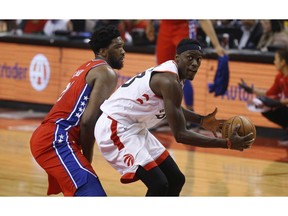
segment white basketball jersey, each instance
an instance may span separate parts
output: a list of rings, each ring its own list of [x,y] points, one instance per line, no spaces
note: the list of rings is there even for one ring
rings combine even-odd
[[[166,117],[164,107],[163,99],[159,97],[154,94],[150,87],[150,83],[151,75],[154,71],[161,72],[167,72],[174,73],[178,75],[178,70],[175,61],[169,60],[158,66],[150,68],[143,72],[133,77],[120,87],[111,95],[109,99],[104,102],[100,107],[103,112],[121,124],[129,126],[133,124],[143,124],[143,127],[149,128],[152,127],[158,123],[164,118]]]

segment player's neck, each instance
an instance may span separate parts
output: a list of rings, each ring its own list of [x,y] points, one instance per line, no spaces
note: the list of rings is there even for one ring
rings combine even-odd
[[[105,60],[106,62],[106,60],[103,56],[99,55],[98,54],[95,58],[95,60],[100,59]]]

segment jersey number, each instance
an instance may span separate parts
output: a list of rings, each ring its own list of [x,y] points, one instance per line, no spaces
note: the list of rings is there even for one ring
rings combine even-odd
[[[61,99],[64,95],[70,88],[74,83],[75,81],[71,82],[69,82],[64,90],[61,94],[57,101],[57,102],[61,100]]]
[[[135,80],[137,78],[141,78],[145,75],[145,71],[143,72],[142,73],[137,75],[138,76],[134,76],[130,81],[128,81],[121,86],[122,87],[127,87],[132,84]]]

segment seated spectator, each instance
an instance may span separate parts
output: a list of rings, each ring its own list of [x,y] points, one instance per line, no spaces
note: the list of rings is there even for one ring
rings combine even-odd
[[[44,34],[43,30],[45,25],[47,21],[48,20],[38,20],[34,19],[36,20],[22,20],[18,27],[19,28],[21,29],[23,33],[32,34]]]
[[[62,34],[71,33],[69,32],[73,31],[73,25],[71,21],[69,20],[48,20],[45,25],[43,30],[45,35],[50,36],[54,35],[55,33],[59,32],[59,35],[62,31],[64,33]]]
[[[123,20],[124,24],[126,33],[130,35],[132,40],[132,43],[135,45],[144,45],[153,44],[155,41],[156,36],[155,33],[154,21],[150,20]]]
[[[239,87],[243,88],[247,93],[254,94],[263,102],[262,106],[261,104],[257,104],[258,108],[266,109],[262,111],[262,115],[270,121],[280,126],[285,130],[285,134],[282,139],[278,141],[278,144],[284,146],[288,146],[288,87],[287,89],[288,83],[288,48],[283,48],[276,51],[274,57],[274,64],[278,72],[274,79],[273,85],[268,89],[264,89],[248,86],[242,78],[242,83],[239,83]]]
[[[263,31],[262,26],[258,20],[240,20],[241,22],[241,27],[242,33],[239,39],[238,49],[256,49],[262,35]]]
[[[212,23],[218,39],[222,47],[226,49],[238,49],[239,40],[240,40],[242,33],[242,31],[240,27],[240,21],[235,19],[236,20],[231,19],[233,20],[211,20]],[[198,41],[199,41],[207,47],[212,47],[210,42],[205,33],[202,29],[198,24],[197,31],[197,37]]]
[[[283,47],[287,45],[288,45],[288,33],[284,31],[284,24],[282,20],[261,20],[260,22],[263,28],[263,33],[261,38],[256,48],[262,51],[268,51],[268,48],[271,47]]]
[[[72,19],[71,22],[73,26],[73,31],[78,32],[83,32],[85,31],[86,21],[84,20],[78,20]]]
[[[224,19],[226,20],[222,19],[224,20],[211,20],[213,24],[214,28],[220,27],[225,28],[240,28],[241,24],[239,20],[235,19]]]
[[[0,20],[0,32],[10,32],[14,30],[16,30],[17,26],[16,20]]]
[[[90,19],[86,20],[85,21],[85,29],[87,32],[91,32],[91,34],[94,30],[97,22],[97,20],[93,20]]]
[[[0,22],[0,32],[7,32],[7,25],[6,21],[2,20]]]
[[[73,31],[76,32],[90,32],[92,33],[94,31],[97,20],[79,20],[73,19],[71,20],[73,27]]]
[[[96,20],[86,20],[72,19],[71,22],[73,27],[73,31],[70,33],[69,38],[69,39],[74,40],[83,40],[90,39],[94,30],[94,28],[96,24]]]

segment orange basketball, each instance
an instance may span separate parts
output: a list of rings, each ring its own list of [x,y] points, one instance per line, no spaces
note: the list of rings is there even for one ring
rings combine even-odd
[[[240,129],[239,127],[238,132],[239,136],[244,136],[250,133],[251,132],[253,132],[254,136],[254,140],[256,137],[256,128],[252,121],[246,117],[244,116],[234,116],[225,121],[222,128],[222,138],[229,138],[234,129],[237,124],[240,124]]]

